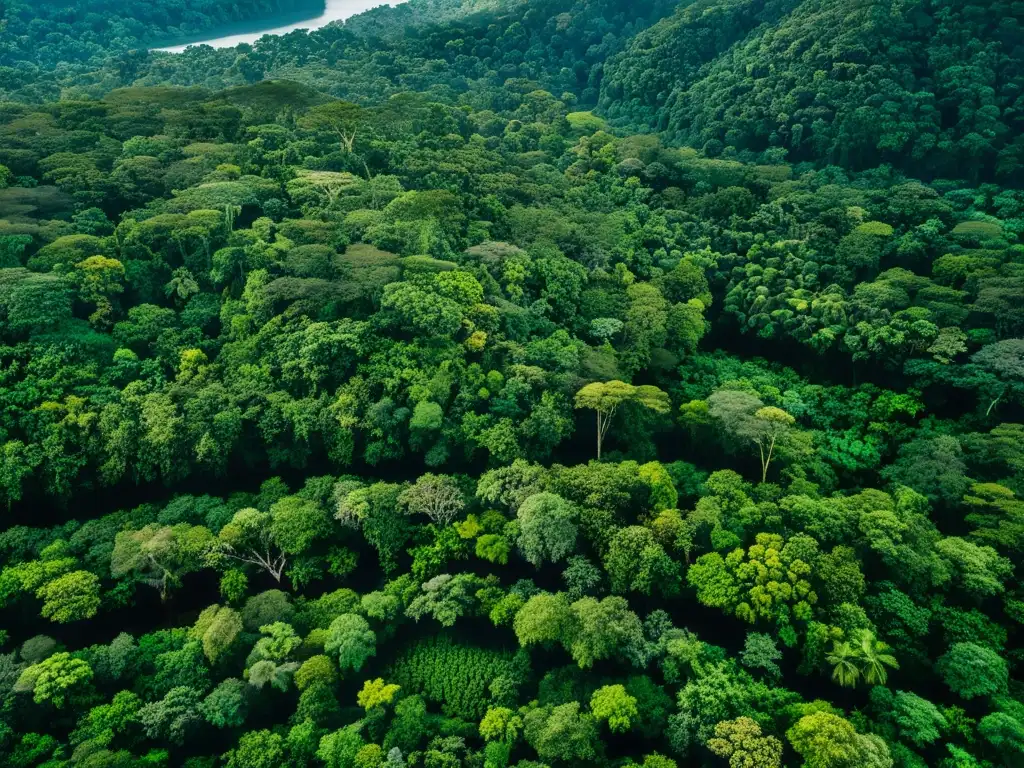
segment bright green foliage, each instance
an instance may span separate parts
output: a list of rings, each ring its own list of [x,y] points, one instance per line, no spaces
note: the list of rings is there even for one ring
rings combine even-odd
[[[325,735],[321,738],[317,752],[317,757],[321,760],[330,768],[352,768],[356,754],[364,744],[363,740],[360,736],[358,730],[351,727],[347,727]]]
[[[288,690],[294,672],[299,668],[299,663],[292,659],[303,642],[291,626],[282,622],[277,622],[259,627],[264,636],[256,642],[246,661],[247,668],[246,675],[251,685],[259,689],[269,684],[274,688],[283,691]]]
[[[236,604],[244,598],[248,589],[248,579],[246,575],[243,571],[233,569],[226,572],[221,579],[220,584],[220,594],[227,602]]]
[[[884,741],[879,736],[858,734],[851,723],[843,718],[829,712],[818,712],[801,717],[787,732],[787,737],[793,747],[803,758],[806,768],[853,768],[858,765],[867,768],[887,768],[893,764]]]
[[[37,704],[51,703],[56,708],[62,708],[68,704],[69,697],[82,690],[93,679],[93,671],[87,662],[71,657],[67,652],[59,652],[27,668],[23,671],[15,684],[15,691],[31,692]]]
[[[391,703],[400,689],[398,684],[386,684],[383,679],[378,678],[374,680],[367,680],[358,694],[357,699],[359,705],[368,711],[377,707],[381,707]]]
[[[282,662],[290,658],[301,645],[301,639],[296,633],[292,626],[283,622],[276,622],[272,624],[261,626],[260,631],[264,636],[257,640],[249,657],[250,661],[268,660],[275,662]]]
[[[327,640],[324,647],[326,652],[337,658],[339,668],[343,671],[351,670],[357,672],[362,668],[366,661],[376,653],[376,634],[371,630],[367,621],[361,616],[354,614],[344,614],[334,619],[329,627]]]
[[[876,639],[873,633],[868,630],[858,630],[850,640],[835,640],[826,660],[833,668],[832,679],[843,686],[854,687],[861,678],[869,685],[885,685],[888,675],[888,668],[898,668],[899,664],[894,656],[889,653],[890,647],[885,643]]]
[[[337,681],[338,675],[336,667],[329,657],[324,655],[316,655],[304,661],[295,674],[294,678],[297,689],[303,691],[312,685],[324,684],[331,685]]]
[[[516,612],[514,622],[514,629],[520,645],[525,647],[536,643],[547,644],[561,641],[573,632],[573,617],[569,602],[564,594],[539,593],[530,597]]]
[[[215,663],[219,656],[230,648],[243,629],[243,622],[240,614],[231,608],[214,605],[204,610],[200,615],[190,633],[191,637],[202,642],[204,653],[211,663]]]
[[[756,543],[746,551],[737,548],[724,558],[717,553],[702,555],[687,573],[688,582],[697,589],[698,599],[706,605],[722,608],[751,623],[763,618],[786,624],[793,620],[810,620],[817,597],[808,578],[812,572],[812,566],[798,556],[801,552],[795,547],[788,545],[782,537],[774,534],[757,534]]]
[[[524,720],[524,734],[527,741],[536,751],[543,761],[593,761],[597,756],[597,727],[593,716],[580,712],[580,706],[577,701],[553,707],[537,708],[526,713]]]
[[[715,725],[714,737],[707,742],[708,749],[720,757],[728,759],[730,768],[781,768],[783,744],[775,737],[762,735],[761,727],[749,717],[740,717],[735,719],[722,721]]]
[[[483,534],[476,540],[475,549],[476,556],[489,562],[499,565],[506,565],[511,551],[511,546],[507,538],[498,534]]]
[[[651,488],[649,501],[650,507],[653,511],[660,511],[666,509],[673,509],[677,507],[679,497],[671,476],[664,466],[659,462],[649,462],[640,466],[638,472],[639,477]]]
[[[281,765],[285,757],[284,739],[279,735],[266,730],[247,732],[241,737],[238,747],[230,752],[225,763],[226,768],[274,768]]]
[[[946,719],[933,703],[910,692],[898,691],[893,700],[893,717],[902,738],[918,747],[924,747],[938,740],[948,727]]]
[[[1004,581],[1012,571],[1012,565],[1007,559],[1000,557],[993,548],[986,546],[979,546],[958,537],[949,537],[938,542],[935,546],[940,555],[948,561],[959,583],[965,592],[974,597],[983,598],[998,594],[1004,591]]]
[[[590,708],[594,717],[601,721],[607,721],[609,728],[612,732],[624,732],[629,730],[632,722],[638,716],[637,700],[628,694],[622,685],[602,686],[596,690],[590,699]]]
[[[599,601],[594,598],[586,597],[577,601],[570,606],[573,623],[570,635],[562,637],[563,643],[580,668],[590,668],[596,661],[616,657],[627,660],[638,666],[642,664],[641,651],[643,643],[642,629],[639,618],[630,610],[627,601],[620,597],[608,597]]]
[[[522,719],[510,709],[503,707],[489,707],[486,713],[480,722],[479,729],[480,735],[487,741],[502,741],[511,743],[516,740],[522,728]]]
[[[985,716],[978,724],[979,733],[998,753],[1009,765],[1013,765],[1014,761],[1018,761],[1024,749],[1024,723],[1019,718],[1021,714],[1019,704],[1016,705],[1016,717],[1006,712],[998,712]]]
[[[288,496],[279,500],[270,508],[269,533],[272,541],[286,554],[295,555],[303,554],[319,538],[326,536],[331,530],[330,518],[325,508],[314,501],[296,496]]]
[[[73,571],[42,585],[35,595],[44,601],[40,615],[57,623],[66,623],[90,618],[95,615],[101,603],[99,579],[90,571]]]
[[[137,695],[129,691],[119,691],[109,703],[92,707],[85,716],[80,719],[75,730],[71,736],[71,742],[77,744],[87,742],[107,746],[115,739],[131,731],[136,721],[142,703]]]

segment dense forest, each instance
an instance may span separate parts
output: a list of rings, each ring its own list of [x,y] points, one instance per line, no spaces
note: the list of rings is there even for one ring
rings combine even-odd
[[[1024,764],[1024,52],[1024,5],[998,0],[983,6],[935,0],[420,0],[236,49],[149,52],[145,43],[287,9],[288,3],[69,2],[0,6],[0,627],[0,765],[16,768],[717,768],[1022,768]]]

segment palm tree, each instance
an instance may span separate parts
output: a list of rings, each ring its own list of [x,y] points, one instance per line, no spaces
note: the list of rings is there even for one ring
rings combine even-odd
[[[888,652],[892,648],[882,641],[877,640],[872,632],[863,629],[859,634],[859,645],[856,652],[859,658],[864,678],[869,685],[883,685],[887,682],[888,671],[886,667],[899,668],[898,660]]]
[[[834,641],[832,651],[827,655],[826,659],[833,667],[832,679],[840,685],[846,687],[855,687],[861,671],[857,665],[858,651],[844,641]]]
[[[174,297],[182,302],[186,301],[193,295],[200,291],[200,286],[190,271],[187,268],[181,267],[173,271],[171,280],[164,286],[165,294],[169,297]]]

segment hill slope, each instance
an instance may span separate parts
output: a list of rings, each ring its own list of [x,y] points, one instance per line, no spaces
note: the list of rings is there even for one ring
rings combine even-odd
[[[1024,37],[1021,32],[1022,5],[1005,0],[965,3],[948,0],[853,0],[839,3],[828,0],[712,0],[681,5],[675,14],[641,33],[606,66],[601,103],[607,114],[624,125],[652,125],[667,132],[674,141],[707,147],[713,154],[729,146],[740,152],[788,151],[788,158],[864,168],[887,162],[933,176],[1020,178],[1024,146],[1021,136],[1024,125]]]

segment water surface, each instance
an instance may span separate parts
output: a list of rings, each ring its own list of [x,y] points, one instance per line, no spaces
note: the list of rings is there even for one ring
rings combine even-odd
[[[398,4],[401,0],[389,2],[385,0],[327,0],[324,12],[319,16],[301,21],[274,27],[274,19],[268,19],[268,27],[259,31],[228,35],[195,42],[156,49],[162,51],[178,53],[191,46],[206,45],[216,48],[228,48],[243,44],[252,44],[265,35],[281,35],[303,29],[313,31],[336,21],[340,21],[380,6]]]

